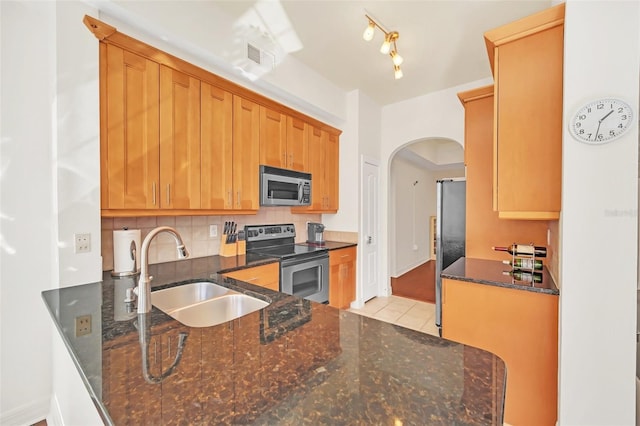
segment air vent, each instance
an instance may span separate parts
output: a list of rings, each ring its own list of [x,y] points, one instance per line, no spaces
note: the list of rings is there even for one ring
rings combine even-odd
[[[261,54],[260,49],[248,43],[247,46],[247,53],[248,59],[252,60],[253,61],[259,65],[261,64]]]
[[[250,43],[247,43],[247,58],[264,68],[271,69],[275,68],[275,55],[272,53],[265,50],[259,48],[255,46]]]

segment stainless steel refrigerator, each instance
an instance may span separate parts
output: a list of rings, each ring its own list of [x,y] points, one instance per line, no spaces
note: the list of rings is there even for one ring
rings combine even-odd
[[[466,192],[466,181],[462,179],[437,180],[436,248],[436,286],[435,290],[436,296],[436,315],[435,322],[437,327],[441,330],[442,324],[442,285],[441,272],[461,257],[465,256]]]

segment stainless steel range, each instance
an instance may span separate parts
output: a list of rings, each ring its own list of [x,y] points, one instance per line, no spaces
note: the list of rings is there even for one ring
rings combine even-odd
[[[278,224],[276,225],[248,225],[244,227],[246,240],[246,250],[248,255],[278,258],[280,263],[280,291],[313,301],[321,303],[328,303],[329,291],[329,261],[328,250],[324,247],[295,242],[296,233],[294,224]]]

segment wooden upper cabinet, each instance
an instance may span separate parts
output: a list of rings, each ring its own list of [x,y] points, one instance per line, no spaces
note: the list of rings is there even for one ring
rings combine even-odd
[[[337,135],[328,133],[325,145],[325,170],[324,183],[325,209],[329,212],[337,212],[339,204],[339,139]]]
[[[201,86],[201,205],[202,209],[227,210],[233,208],[233,108],[233,94],[202,81]]]
[[[183,73],[165,66],[161,66],[160,71],[160,168],[161,172],[160,187],[160,204],[162,208],[177,209],[200,209],[200,81]]]
[[[235,209],[250,210],[257,210],[259,206],[259,176],[260,154],[260,109],[259,105],[234,94],[233,101],[233,191],[232,197]]]
[[[260,132],[260,164],[281,168],[287,168],[287,163],[286,138],[287,126],[286,115],[262,106],[260,106],[260,122],[259,126]]]
[[[125,216],[150,216],[224,214],[255,214],[259,208],[259,164],[265,164],[282,168],[309,171],[308,131],[312,124],[321,132],[330,133],[336,142],[340,131],[224,79],[194,65],[119,32],[114,27],[86,15],[82,21],[100,41],[100,98],[101,214],[106,217]],[[318,163],[318,182],[322,187],[325,174],[322,163]],[[324,204],[317,209],[334,208],[330,199],[324,196]],[[328,164],[332,170],[337,163],[332,153]]]
[[[308,171],[312,176],[312,184],[311,205],[307,207],[300,207],[292,208],[292,212],[297,213],[336,213],[338,209],[338,205],[339,193],[338,189],[339,181],[339,136],[311,125],[308,125]]]
[[[492,85],[457,93],[465,108],[465,139],[464,144],[466,172],[466,223],[465,248],[467,257],[500,260],[504,259],[504,253],[493,251],[492,246],[508,245],[515,241],[532,242],[536,245],[546,246],[548,221],[534,220],[520,220],[500,219],[498,212],[493,210],[492,205],[493,181],[492,181],[494,104],[494,87]]]
[[[501,218],[524,219],[558,219],[561,207],[562,100],[564,4],[559,5],[485,33],[485,39],[494,74],[495,92],[493,206]]]
[[[281,168],[302,171],[307,171],[308,149],[308,144],[307,123],[300,119],[294,118],[274,110],[261,106],[260,109],[260,164]]]
[[[101,183],[102,187],[101,196],[102,209],[156,209],[160,206],[156,195],[159,184],[159,64],[115,46],[100,44],[101,70]]]
[[[287,164],[286,168],[299,171],[308,171],[309,144],[308,143],[308,131],[309,125],[303,120],[287,116],[287,130],[286,134],[287,138],[286,148],[287,154]]]

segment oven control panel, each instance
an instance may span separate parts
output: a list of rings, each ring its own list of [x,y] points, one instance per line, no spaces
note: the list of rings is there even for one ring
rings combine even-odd
[[[247,242],[257,241],[274,240],[282,238],[294,238],[296,235],[294,224],[280,224],[276,225],[248,225],[244,227]]]

